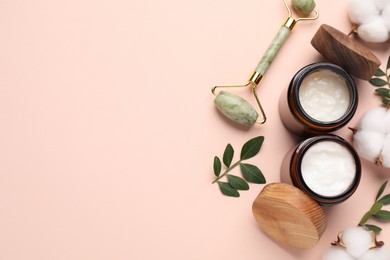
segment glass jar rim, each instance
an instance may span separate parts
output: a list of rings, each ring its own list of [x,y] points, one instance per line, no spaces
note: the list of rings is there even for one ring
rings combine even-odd
[[[292,178],[291,179],[294,185],[298,187],[311,197],[321,204],[324,205],[342,202],[350,197],[355,191],[360,182],[361,176],[361,165],[360,158],[356,151],[349,142],[342,138],[336,135],[323,135],[309,138],[300,143],[294,151],[293,156],[298,154],[297,159],[296,157],[297,176],[299,183]],[[324,141],[328,141],[337,143],[343,146],[349,151],[353,158],[356,166],[354,179],[349,187],[342,193],[338,195],[334,196],[325,196],[317,193],[308,187],[303,178],[301,168],[301,164],[306,152],[314,145],[318,143]],[[291,169],[290,172],[291,175]]]
[[[291,81],[288,89],[288,93],[290,97],[294,97],[292,99],[288,98],[289,102],[288,101],[290,110],[295,117],[301,118],[304,120],[299,120],[305,125],[310,128],[316,128],[317,131],[328,132],[331,130],[324,129],[326,130],[320,129],[324,127],[333,129],[331,131],[337,130],[346,124],[352,117],[355,113],[357,109],[358,99],[358,94],[357,90],[356,85],[353,79],[345,70],[338,66],[331,63],[321,62],[307,65],[301,69],[296,73]],[[314,118],[309,115],[303,108],[299,100],[299,90],[301,85],[303,81],[308,75],[312,73],[321,70],[329,70],[339,75],[345,79],[350,95],[350,100],[349,105],[347,109],[343,115],[339,118],[335,120],[331,121],[321,121]],[[296,109],[292,109],[293,105]]]

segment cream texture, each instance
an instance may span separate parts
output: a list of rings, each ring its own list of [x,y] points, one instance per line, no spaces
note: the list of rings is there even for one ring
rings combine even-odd
[[[331,70],[324,69],[310,73],[302,82],[299,91],[299,100],[305,112],[314,119],[325,122],[329,122],[334,121],[342,117],[346,112],[350,104],[350,94],[348,86],[345,79]]]
[[[351,185],[355,177],[356,171],[356,166],[354,158],[347,148],[333,141],[322,141],[324,142],[319,142],[311,146],[306,152],[301,163],[301,170],[303,179],[307,186],[314,192],[322,196],[329,197],[340,195],[346,191]]]

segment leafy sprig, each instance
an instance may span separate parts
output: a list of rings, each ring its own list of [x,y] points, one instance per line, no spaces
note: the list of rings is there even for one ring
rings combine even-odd
[[[226,146],[222,159],[223,163],[226,167],[226,169],[221,175],[222,169],[222,164],[220,158],[216,156],[214,158],[214,162],[213,167],[216,178],[212,183],[218,183],[220,190],[224,195],[234,197],[239,197],[240,195],[239,190],[249,190],[249,186],[248,182],[262,184],[266,183],[266,179],[260,169],[256,166],[251,164],[243,163],[243,161],[249,159],[253,157],[259,152],[264,141],[264,136],[258,136],[246,142],[242,147],[239,160],[232,165],[232,161],[234,156],[234,150],[230,143]],[[240,167],[243,178],[230,174],[230,171],[239,165]],[[227,181],[221,181],[224,177]]]
[[[371,218],[375,218],[376,220],[383,221],[385,222],[390,221],[390,211],[384,210],[382,209],[384,205],[389,205],[390,203],[390,194],[389,194],[382,196],[383,193],[386,187],[388,182],[386,181],[387,182],[383,183],[378,192],[376,196],[374,204],[371,206],[370,210],[366,212],[362,218],[359,223],[359,226],[363,226],[370,230],[374,231],[375,233],[379,233],[382,229],[379,227],[375,225],[367,224],[368,220]]]
[[[377,87],[377,89],[375,89],[375,93],[380,96],[382,100],[382,104],[387,107],[389,107],[390,103],[390,75],[389,71],[390,67],[390,56],[389,56],[385,71],[381,70],[383,69],[378,68],[374,75],[369,81],[373,86]]]

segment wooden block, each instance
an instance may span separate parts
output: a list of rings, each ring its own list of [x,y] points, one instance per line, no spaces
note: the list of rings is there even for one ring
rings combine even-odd
[[[312,46],[326,58],[333,63],[338,65],[345,69],[347,72],[356,77],[368,81],[379,67],[381,63],[379,59],[366,47],[353,38],[348,36],[336,29],[328,25],[322,24],[311,41]]]
[[[326,216],[322,208],[312,199],[300,190],[291,185],[283,183],[272,183],[265,186],[253,203],[252,208],[253,214],[258,224],[263,230],[266,233],[275,240],[294,248],[307,249],[314,247],[318,242],[321,236],[325,231],[327,224]]]

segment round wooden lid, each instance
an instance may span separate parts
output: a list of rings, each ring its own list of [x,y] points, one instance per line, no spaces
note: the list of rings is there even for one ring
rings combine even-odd
[[[312,248],[317,244],[327,225],[326,217],[322,208],[312,199],[299,189],[291,185],[283,183],[272,183],[265,186],[253,203],[252,208],[253,214],[258,224],[263,230],[267,234],[274,239],[282,243],[295,248],[306,249]]]
[[[347,72],[356,77],[368,81],[379,67],[381,63],[379,59],[366,47],[353,38],[328,25],[322,24],[314,36],[311,41],[312,46],[326,58],[333,63],[338,65],[345,69]]]

